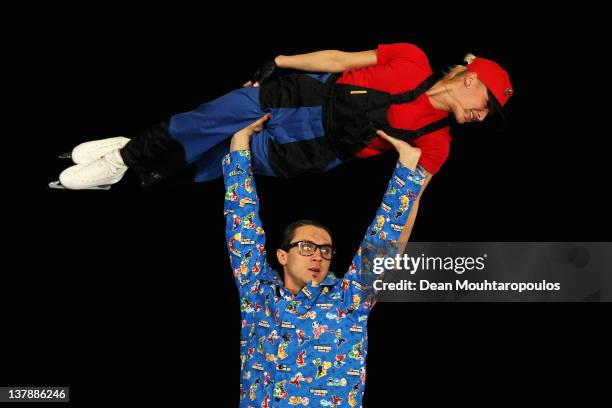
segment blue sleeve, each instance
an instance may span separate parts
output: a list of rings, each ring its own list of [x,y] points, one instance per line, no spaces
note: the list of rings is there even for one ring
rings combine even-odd
[[[225,156],[222,163],[225,188],[225,198],[224,213],[226,220],[226,241],[234,277],[239,290],[250,283],[254,283],[255,278],[263,269],[266,264],[265,241],[265,236],[259,216],[259,203],[256,191],[251,165],[251,154],[249,150],[232,151]]]
[[[376,279],[381,279],[372,269],[373,257],[394,257],[397,252],[397,242],[404,227],[413,204],[418,196],[425,179],[424,170],[420,167],[413,171],[403,165],[398,161],[381,204],[372,223],[369,228],[352,261],[351,265],[342,282],[344,291],[343,300],[350,309],[368,313],[371,307],[374,294],[372,285]]]

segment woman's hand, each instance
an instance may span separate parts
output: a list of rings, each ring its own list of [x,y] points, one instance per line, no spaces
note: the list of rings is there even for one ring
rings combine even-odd
[[[254,134],[262,131],[264,126],[264,122],[268,120],[271,115],[268,113],[256,121],[244,128],[235,133],[231,140],[230,151],[243,150],[249,150],[249,145],[250,137]]]
[[[392,137],[388,135],[382,130],[378,130],[377,133],[378,136],[392,144],[393,146],[399,154],[399,161],[405,166],[414,171],[416,168],[422,152],[420,148],[414,147],[408,143],[402,140]]]

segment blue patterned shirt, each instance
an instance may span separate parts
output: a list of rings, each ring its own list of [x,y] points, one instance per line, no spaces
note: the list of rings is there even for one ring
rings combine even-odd
[[[374,278],[365,256],[370,247],[379,252],[396,243],[424,180],[422,169],[414,172],[398,162],[381,205],[343,280],[338,278],[330,271],[322,282],[311,281],[295,296],[285,288],[279,274],[270,268],[266,260],[265,236],[258,213],[259,205],[251,165],[250,150],[233,151],[223,158],[223,171],[226,189],[225,202],[226,234],[228,249],[235,280],[239,290],[242,325],[241,334],[241,373],[240,406],[257,408],[298,406],[323,407],[360,407],[365,383],[365,366],[367,351],[367,319],[373,303],[371,284]]]

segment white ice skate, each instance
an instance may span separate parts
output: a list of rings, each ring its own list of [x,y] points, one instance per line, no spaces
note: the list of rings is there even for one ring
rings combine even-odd
[[[102,157],[89,163],[78,164],[70,167],[65,170],[60,174],[59,180],[48,184],[50,188],[59,189],[84,190],[109,190],[110,186],[120,181],[123,177],[128,167],[124,164],[118,149],[116,149],[111,152],[106,154]]]
[[[71,152],[60,155],[59,158],[66,159],[71,159],[76,164],[85,164],[90,163],[100,158],[106,154],[114,150],[123,148],[131,139],[124,137],[113,137],[110,138],[86,142],[80,144],[74,148]]]

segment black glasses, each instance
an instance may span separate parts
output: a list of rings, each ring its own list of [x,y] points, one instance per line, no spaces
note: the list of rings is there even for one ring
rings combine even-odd
[[[331,260],[335,253],[335,249],[330,245],[319,245],[309,241],[299,241],[294,243],[293,243],[284,248],[287,251],[294,247],[298,247],[299,254],[303,256],[313,256],[318,248],[320,249],[321,257],[327,260]]]

